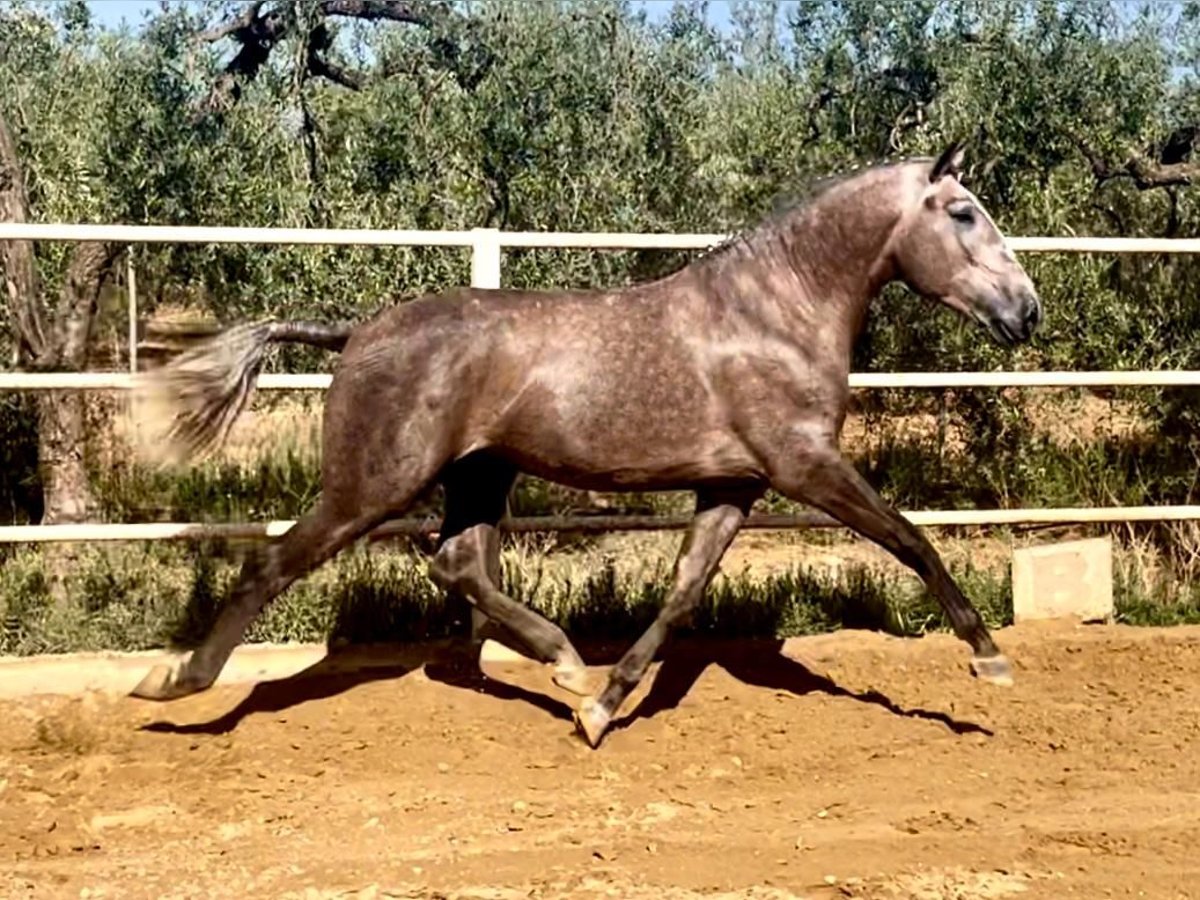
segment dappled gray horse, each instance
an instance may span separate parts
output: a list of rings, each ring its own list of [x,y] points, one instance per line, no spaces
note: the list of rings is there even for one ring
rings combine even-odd
[[[143,379],[136,402],[172,446],[189,455],[217,446],[249,399],[269,342],[299,342],[342,352],[324,408],[321,498],[293,528],[271,541],[261,559],[248,561],[206,640],[171,666],[156,666],[132,692],[138,697],[167,700],[209,688],[254,617],[292,582],[406,508],[437,481],[444,485],[446,509],[431,575],[443,588],[458,592],[537,659],[552,666],[555,683],[584,697],[588,692],[584,663],[562,630],[500,590],[498,524],[516,475],[522,472],[585,490],[695,491],[697,510],[675,565],[673,587],[656,620],[611,670],[604,690],[580,703],[576,725],[595,747],[671,631],[693,610],[751,507],[769,489],[822,510],[887,549],[921,577],[972,654],[971,671],[991,683],[1011,684],[1011,666],[925,536],[880,498],[838,451],[847,404],[851,351],[872,299],[894,279],[973,318],[1007,346],[1030,338],[1042,313],[1034,287],[979,201],[958,180],[961,150],[954,144],[935,160],[915,160],[869,168],[827,184],[816,194],[664,278],[618,290],[529,291],[462,289],[390,307],[357,326],[267,321],[235,327]]]

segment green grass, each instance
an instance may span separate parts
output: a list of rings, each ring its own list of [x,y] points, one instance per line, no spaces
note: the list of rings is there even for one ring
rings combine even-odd
[[[89,650],[132,650],[189,645],[203,635],[235,579],[238,561],[221,546],[145,545],[77,547],[61,592],[52,596],[41,550],[22,549],[0,557],[0,653],[18,655]],[[781,573],[756,577],[745,573],[717,577],[686,631],[729,637],[782,637],[831,631],[844,627],[876,629],[903,636],[945,629],[944,617],[914,576],[861,566],[843,568],[836,573],[799,565]],[[426,575],[424,559],[412,550],[361,546],[348,551],[299,582],[277,600],[251,628],[249,641],[411,641],[465,633],[464,608],[447,602]],[[504,553],[506,589],[576,635],[590,639],[631,639],[651,621],[669,588],[669,569],[664,562],[639,563],[584,554],[544,553],[511,540]],[[1167,579],[1149,584],[1126,566],[1118,566],[1116,581],[1118,619],[1135,624],[1160,625],[1200,621],[1200,584]],[[1011,622],[1011,586],[1007,575],[965,565],[952,572],[992,627]]]

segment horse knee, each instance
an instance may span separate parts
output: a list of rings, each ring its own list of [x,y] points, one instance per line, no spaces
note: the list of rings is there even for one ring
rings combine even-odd
[[[436,553],[428,566],[429,576],[434,583],[443,590],[452,591],[459,588],[462,580],[461,566],[455,566],[455,561],[450,553],[444,547]]]
[[[429,564],[429,574],[434,583],[445,590],[458,592],[470,595],[477,594],[482,588],[487,576],[481,567],[478,555],[455,538],[448,541],[439,549]]]

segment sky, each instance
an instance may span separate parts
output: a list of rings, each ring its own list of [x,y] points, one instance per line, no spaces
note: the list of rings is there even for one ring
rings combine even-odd
[[[158,5],[157,0],[89,0],[88,4],[99,23],[106,27],[111,28],[117,27],[123,19],[133,27],[141,23],[143,10],[154,10]]]
[[[100,24],[106,27],[115,28],[124,20],[132,26],[140,25],[144,10],[153,10],[159,6],[159,0],[88,0],[88,4]],[[714,24],[723,27],[729,24],[729,0],[711,0],[710,17]],[[672,4],[672,0],[639,0],[650,13],[652,19],[667,14]]]

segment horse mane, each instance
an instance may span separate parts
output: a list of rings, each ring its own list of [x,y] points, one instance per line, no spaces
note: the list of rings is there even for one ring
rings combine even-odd
[[[882,160],[863,165],[857,165],[845,170],[823,174],[811,179],[800,188],[778,194],[773,198],[770,212],[751,223],[741,227],[722,241],[682,264],[675,272],[690,267],[718,263],[739,250],[753,251],[763,244],[770,244],[799,216],[832,190],[869,173],[918,162],[932,162],[932,158],[910,157],[906,158]]]

